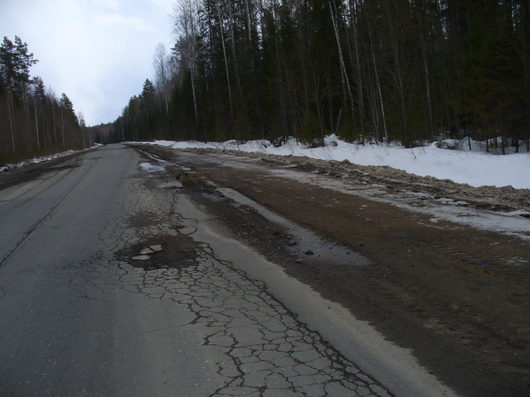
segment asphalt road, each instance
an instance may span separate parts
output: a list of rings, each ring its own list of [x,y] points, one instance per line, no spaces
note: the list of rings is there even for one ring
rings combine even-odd
[[[394,355],[394,362],[401,362],[409,376],[398,380],[400,371],[382,362],[380,374],[360,356],[358,360],[335,343],[329,344],[317,328],[333,325],[333,318],[344,321],[345,313],[333,313],[330,305],[289,281],[279,273],[275,282],[273,266],[263,282],[237,266],[238,259],[256,264],[263,260],[243,247],[214,234],[207,226],[208,217],[179,192],[179,183],[163,177],[160,169],[137,165],[145,161],[134,151],[122,145],[111,145],[70,160],[38,176],[0,191],[0,396],[296,396],[373,396],[443,394],[451,393]],[[134,259],[144,247],[162,245],[162,252],[151,253],[146,261]],[[316,317],[321,306],[331,311],[318,322],[301,320],[305,309],[306,317]],[[336,329],[336,335],[362,333]],[[353,342],[342,338],[344,346],[352,346]]]

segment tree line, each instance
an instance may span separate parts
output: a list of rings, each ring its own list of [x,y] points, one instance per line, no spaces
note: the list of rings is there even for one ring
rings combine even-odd
[[[327,133],[334,132],[346,140],[385,142],[398,141],[409,147],[434,138],[457,138],[468,136],[488,144],[528,149],[530,134],[530,6],[527,0],[190,0],[180,0],[176,6],[174,27],[177,37],[169,55],[161,45],[156,49],[154,63],[157,78],[153,81],[146,80],[141,93],[131,99],[115,123],[108,140],[187,139],[212,140],[265,138],[280,142],[290,135],[304,142],[318,144]]]
[[[92,145],[92,138],[85,125],[82,115],[76,116],[71,100],[63,93],[59,99],[50,90],[46,89],[43,80],[39,77],[30,78],[30,69],[37,61],[28,49],[27,44],[16,35],[13,41],[5,36],[0,47],[0,165],[7,163],[19,161],[41,155],[51,154],[71,149],[80,149]]]

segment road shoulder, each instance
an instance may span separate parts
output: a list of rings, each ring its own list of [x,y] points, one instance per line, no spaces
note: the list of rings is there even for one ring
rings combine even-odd
[[[394,206],[290,181],[251,169],[245,170],[221,166],[213,168],[207,164],[194,164],[188,158],[179,160],[178,152],[143,149],[179,165],[174,168],[167,167],[183,184],[191,198],[211,212],[233,237],[255,248],[269,260],[281,266],[290,275],[310,286],[323,296],[346,307],[358,318],[369,321],[379,332],[403,347],[412,349],[419,362],[429,368],[433,374],[465,395],[525,395],[529,382],[528,322],[529,314],[527,280],[510,277],[501,259],[507,257],[529,258],[528,243],[513,237],[439,221],[433,225],[426,216],[415,215]],[[325,239],[350,247],[371,260],[371,266],[332,266],[294,256],[289,249],[290,236],[280,227],[264,219],[253,209],[234,202],[220,194],[218,186],[233,189],[258,202],[267,208],[317,233]],[[514,266],[516,271],[527,275],[525,268]],[[481,261],[498,264],[494,266],[480,266]],[[310,256],[318,258],[317,250]]]

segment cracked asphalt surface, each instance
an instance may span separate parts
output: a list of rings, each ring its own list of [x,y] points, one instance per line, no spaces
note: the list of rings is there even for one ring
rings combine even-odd
[[[177,185],[152,176],[138,167],[139,157],[133,150],[119,145],[112,145],[68,161],[68,166],[50,170],[34,179],[0,189],[0,357],[0,394],[4,396],[233,396],[390,396],[394,394],[330,344],[317,332],[299,320],[298,316],[270,293],[265,283],[254,279],[228,261],[221,259],[210,245],[196,237],[199,221],[183,211],[189,204]],[[160,243],[164,249],[145,263],[131,259],[136,249]]]

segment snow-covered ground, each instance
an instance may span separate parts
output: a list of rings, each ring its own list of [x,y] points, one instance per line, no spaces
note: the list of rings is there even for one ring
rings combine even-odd
[[[95,144],[91,148],[79,150],[69,150],[51,155],[37,157],[30,159],[17,163],[9,163],[3,166],[0,166],[0,172],[4,172],[15,169],[21,168],[31,164],[35,164],[59,158],[64,157],[71,154],[76,152],[80,152],[97,147],[101,146],[101,144]]]
[[[148,172],[160,172],[164,170],[164,167],[162,166],[156,165],[149,163],[143,162],[145,163],[140,163],[139,166],[143,171]]]
[[[421,176],[430,176],[440,179],[448,179],[458,183],[466,183],[475,187],[487,185],[500,187],[509,185],[519,189],[523,188],[530,189],[530,153],[499,155],[470,151],[442,149],[438,148],[435,143],[424,147],[409,149],[394,145],[360,145],[344,142],[333,134],[325,138],[325,147],[311,148],[298,142],[294,139],[290,139],[282,146],[276,147],[266,140],[258,140],[241,143],[234,141],[204,143],[191,141],[187,142],[164,141],[160,140],[148,143],[177,149],[200,148],[227,150],[237,150],[245,152],[258,152],[266,154],[305,156],[316,159],[341,161],[346,160],[358,165],[388,166]]]

